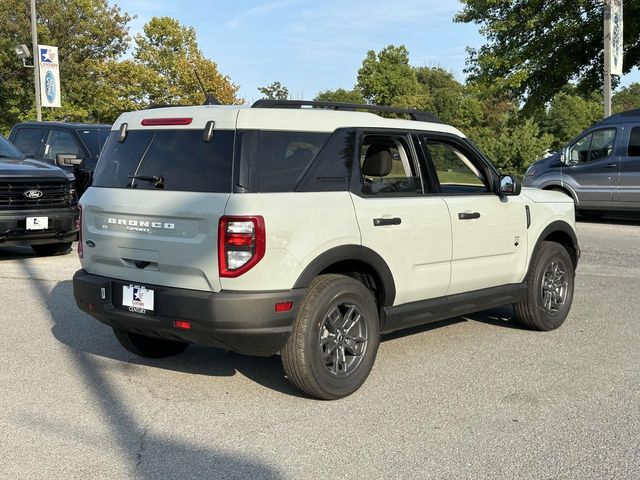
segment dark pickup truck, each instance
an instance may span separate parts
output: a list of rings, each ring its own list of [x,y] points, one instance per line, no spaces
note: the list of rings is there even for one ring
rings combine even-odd
[[[78,196],[81,196],[91,183],[92,177],[100,151],[110,132],[111,125],[58,122],[48,122],[26,122],[17,124],[12,128],[9,139],[20,151],[28,157],[48,163],[57,165],[65,170],[74,174]]]
[[[28,159],[14,146],[0,135],[0,247],[22,245],[31,246],[37,255],[56,255],[69,252],[73,241],[77,239],[78,198],[76,194],[73,175],[55,166],[36,160]]]

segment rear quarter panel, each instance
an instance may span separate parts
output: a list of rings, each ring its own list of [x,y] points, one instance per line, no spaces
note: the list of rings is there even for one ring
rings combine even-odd
[[[273,290],[291,289],[306,266],[322,253],[334,247],[342,245],[361,245],[361,238],[352,202],[349,192],[319,192],[231,194],[225,213],[227,215],[262,215],[265,221],[266,239],[266,252],[264,258],[249,271],[237,278],[221,278],[222,289],[239,291],[254,290],[268,291]]]

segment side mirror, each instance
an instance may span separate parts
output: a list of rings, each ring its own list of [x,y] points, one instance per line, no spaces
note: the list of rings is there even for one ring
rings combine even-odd
[[[522,189],[522,185],[520,180],[516,177],[511,175],[501,175],[499,181],[499,193],[504,196],[516,196],[520,194]]]
[[[74,166],[78,167],[82,165],[83,159],[78,158],[72,154],[57,154],[55,161],[56,165],[61,166]]]
[[[567,164],[567,151],[566,147],[563,147],[560,153],[559,159],[562,164]]]

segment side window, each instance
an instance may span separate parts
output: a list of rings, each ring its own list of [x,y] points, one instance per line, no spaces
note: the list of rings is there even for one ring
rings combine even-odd
[[[441,193],[456,193],[460,194],[469,193],[482,193],[489,192],[488,183],[483,172],[476,166],[469,156],[456,146],[447,142],[431,139],[425,139],[424,144],[427,155],[433,164],[440,186]]]
[[[583,137],[570,147],[569,152],[569,159],[572,164],[584,163],[605,158],[611,155],[615,144],[616,132],[615,128],[597,130]]]
[[[261,146],[262,159],[260,169],[260,192],[292,192],[304,173],[329,137],[329,133],[289,132],[263,131]]]
[[[320,152],[298,186],[297,191],[345,191],[349,189],[349,183],[354,156],[356,132],[354,130],[338,129],[332,135]]]
[[[633,157],[640,157],[640,126],[636,127],[633,127],[630,133],[630,136],[628,148],[627,155]]]
[[[55,159],[57,154],[64,154],[75,155],[79,158],[82,158],[83,154],[81,149],[71,134],[65,131],[52,129],[48,137],[44,158],[49,159]]]
[[[360,164],[363,181],[362,193],[366,195],[395,195],[402,196],[423,195],[423,189],[419,170],[415,159],[406,137],[400,135],[396,136],[376,135],[365,135],[360,151]]]
[[[34,158],[38,158],[40,152],[42,139],[44,134],[44,128],[19,128],[17,131],[15,136],[12,141],[17,148],[28,157]]]

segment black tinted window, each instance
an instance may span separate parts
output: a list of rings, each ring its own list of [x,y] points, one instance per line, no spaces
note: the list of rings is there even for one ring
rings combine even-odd
[[[83,154],[81,149],[74,137],[70,132],[56,129],[52,129],[48,137],[44,158],[49,159],[55,159],[58,154],[74,155],[78,158],[82,158]]]
[[[118,132],[111,133],[104,147],[95,172],[93,186],[104,187],[147,189],[163,188],[167,190],[209,192],[230,192],[234,135],[233,131],[216,131],[210,143],[204,142],[202,130],[137,130],[129,132],[124,143],[118,143]],[[162,177],[162,182],[152,182],[141,179],[133,180],[129,176]]]
[[[633,127],[630,133],[630,137],[628,149],[628,156],[632,156],[636,157],[640,156],[640,127]]]
[[[339,191],[348,189],[354,156],[355,144],[355,132],[350,130],[337,130],[331,137],[323,147],[314,163],[305,175],[298,189],[300,191]]]
[[[3,137],[0,134],[0,157],[17,158],[23,158],[23,154],[13,145]]]
[[[262,160],[260,170],[260,192],[279,192],[292,191],[298,183],[304,173],[329,137],[329,133],[283,132],[263,131],[261,145]],[[248,155],[243,155],[246,159]]]
[[[40,152],[41,143],[44,133],[44,128],[19,128],[13,140],[14,145],[23,153],[28,157],[37,158]]]
[[[102,148],[103,147],[110,132],[109,130],[91,129],[85,129],[76,131],[89,151],[91,155],[95,157],[98,156]]]

